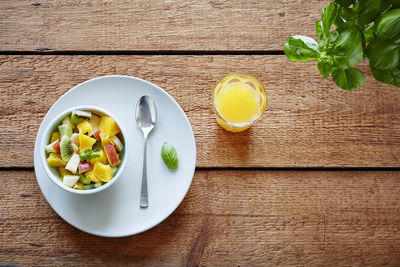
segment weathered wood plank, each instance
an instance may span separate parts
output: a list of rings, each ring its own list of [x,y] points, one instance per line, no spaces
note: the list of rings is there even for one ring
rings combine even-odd
[[[204,266],[322,265],[326,266],[361,265],[400,265],[400,172],[382,171],[197,171],[190,189],[184,201],[171,217],[151,230],[136,236],[116,239],[95,237],[84,233],[68,225],[53,212],[39,191],[33,171],[1,171],[0,176],[0,199],[2,204],[0,210],[0,260],[2,264],[43,266],[59,264],[89,266],[108,265],[118,266],[135,265],[183,266],[187,263]]]
[[[139,1],[120,0],[114,1],[46,1],[2,1],[0,11],[0,50],[17,51],[42,51],[55,50],[82,51],[86,50],[93,51],[112,50],[117,51],[138,50],[282,50],[287,36],[298,34],[315,35],[315,20],[320,18],[321,10],[329,1],[307,0],[265,1],[198,1],[194,0],[182,1],[143,0]]]
[[[75,85],[88,79],[107,74],[126,74],[146,79],[162,87],[176,99],[186,113],[193,127],[197,144],[197,167],[206,167],[387,167],[400,166],[400,88],[379,83],[368,74],[366,85],[352,93],[339,89],[329,80],[324,80],[313,63],[290,62],[283,56],[227,56],[0,56],[0,63],[0,155],[0,167],[33,167],[33,149],[35,136],[42,119],[53,103],[64,93]],[[252,73],[260,78],[265,85],[269,96],[269,106],[267,112],[253,128],[242,133],[232,134],[225,131],[215,123],[211,102],[212,88],[223,75],[237,70]],[[364,62],[360,68],[366,72],[369,68]]]

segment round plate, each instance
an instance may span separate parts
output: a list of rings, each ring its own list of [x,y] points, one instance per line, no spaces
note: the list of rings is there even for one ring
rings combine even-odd
[[[193,133],[189,122],[183,111],[174,99],[163,90],[154,84],[137,78],[126,76],[105,76],[90,80],[76,86],[63,95],[50,109],[43,120],[36,137],[34,153],[34,164],[37,180],[41,190],[50,205],[62,218],[73,226],[83,231],[96,235],[110,237],[121,237],[135,234],[148,230],[166,219],[178,206],[185,196],[191,184],[195,168],[196,156],[196,147]],[[105,108],[114,114],[126,128],[130,144],[128,163],[120,178],[108,189],[93,195],[77,195],[66,191],[56,186],[46,174],[40,161],[39,151],[44,148],[39,147],[42,134],[47,125],[56,115],[69,108],[80,105],[94,105]],[[148,95],[154,98],[158,113],[157,124],[148,137],[147,154],[149,205],[148,209],[141,209],[139,205],[142,172],[144,141],[142,131],[136,126],[135,115],[135,110],[137,102],[142,95]],[[164,141],[170,142],[176,149],[178,154],[179,165],[176,170],[168,169],[162,160],[160,152]]]

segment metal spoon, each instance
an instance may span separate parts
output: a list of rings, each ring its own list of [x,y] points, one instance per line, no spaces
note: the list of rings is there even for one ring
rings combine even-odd
[[[155,104],[153,100],[150,96],[142,96],[139,100],[136,107],[136,120],[137,124],[142,131],[144,136],[144,154],[143,165],[142,182],[140,200],[140,207],[144,208],[148,208],[148,199],[147,178],[147,165],[146,161],[147,155],[147,137],[148,135],[154,127],[156,123],[157,117],[157,112]]]

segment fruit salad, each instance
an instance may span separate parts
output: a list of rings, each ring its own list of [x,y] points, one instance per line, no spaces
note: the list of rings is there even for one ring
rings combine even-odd
[[[120,155],[124,148],[122,134],[116,122],[110,116],[96,114],[92,112],[80,110],[74,110],[62,120],[61,124],[57,128],[58,130],[51,133],[49,144],[45,148],[47,155],[47,163],[49,167],[57,168],[62,183],[67,186],[79,190],[88,190],[97,188],[109,182],[116,174],[121,163]]]

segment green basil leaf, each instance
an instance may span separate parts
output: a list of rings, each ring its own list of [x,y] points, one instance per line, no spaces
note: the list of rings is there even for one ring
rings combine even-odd
[[[323,57],[318,60],[318,64],[317,65],[319,70],[325,79],[326,78],[330,75],[330,74],[332,71],[332,58],[330,57]]]
[[[386,71],[377,69],[370,65],[372,75],[373,75],[376,80],[386,83],[395,85],[396,86],[400,87],[400,69],[399,67],[393,70]]]
[[[376,37],[380,39],[391,39],[395,37],[400,31],[400,9],[393,9],[379,17],[376,21],[375,32]]]
[[[392,39],[391,40],[392,42],[396,44],[400,44],[400,31],[399,34],[398,34]]]
[[[335,21],[338,13],[338,9],[335,3],[331,3],[325,7],[322,11],[321,21],[322,27],[322,31],[325,36],[326,36],[329,34],[331,26]]]
[[[400,51],[400,45],[391,42],[387,40],[373,39],[368,45],[366,53],[370,61],[370,65],[375,68],[382,70],[389,70],[393,69],[397,67],[399,63]]]
[[[339,32],[335,30],[334,30],[330,32],[328,36],[328,37],[332,43],[336,41],[339,36]]]
[[[357,15],[353,8],[341,8],[339,12],[340,15],[346,22],[353,21],[356,19]]]
[[[321,22],[322,21],[316,20],[316,29],[318,40],[320,41],[323,37]]]
[[[336,26],[336,28],[339,32],[339,30],[342,31],[347,28],[351,26],[353,26],[354,23],[349,23],[351,22],[345,21],[339,14],[336,18],[335,22],[334,23]]]
[[[291,60],[296,61],[303,61],[316,60],[319,56],[319,50],[317,42],[313,39],[309,37],[303,36],[294,36],[287,38],[287,42],[284,46],[284,52],[287,57]]]
[[[392,4],[391,2],[393,8],[400,8],[400,0],[391,0]]]
[[[161,151],[161,156],[166,166],[172,169],[176,169],[178,165],[178,160],[177,153],[175,149],[172,145],[167,142],[164,142]]]
[[[364,57],[363,46],[364,48],[363,41],[363,37],[361,31],[356,27],[350,27],[340,33],[335,42],[334,55],[334,61],[336,66],[340,68],[345,69],[356,66]]]
[[[366,27],[365,27],[364,31],[364,35],[365,43],[368,44],[374,37],[374,25],[372,22],[371,24]]]
[[[348,7],[355,2],[352,0],[335,0],[336,3],[341,7]]]
[[[319,48],[319,50],[325,52],[324,54],[332,54],[335,44],[335,42],[339,34],[336,30],[334,30],[330,32],[326,38],[325,35],[319,43],[318,42]]]
[[[333,70],[332,75],[333,80],[336,84],[339,87],[345,90],[352,91],[357,88],[361,86],[365,83],[365,78],[362,72],[359,70],[355,68],[341,69],[337,68]]]
[[[375,20],[375,18],[379,15],[381,10],[382,0],[362,0],[364,1],[359,1],[359,9],[358,24],[361,25],[365,25],[370,23]]]

